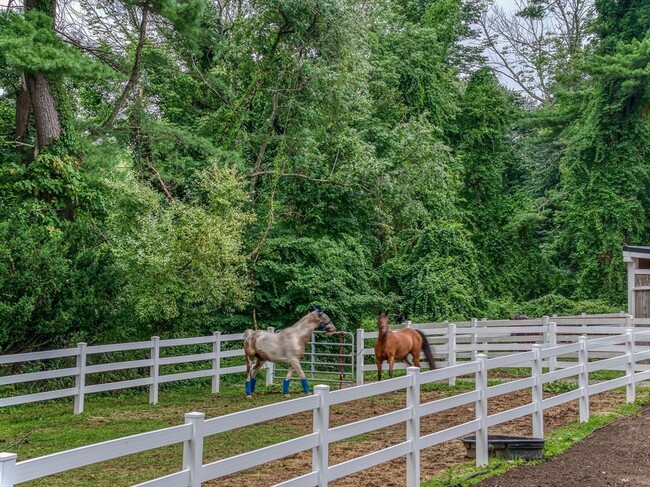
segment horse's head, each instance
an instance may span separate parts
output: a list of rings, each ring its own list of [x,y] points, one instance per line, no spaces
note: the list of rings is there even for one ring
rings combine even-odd
[[[378,318],[378,326],[379,334],[380,336],[384,336],[388,334],[389,330],[389,323],[388,316],[386,313],[382,313]]]
[[[329,316],[324,312],[323,312],[319,306],[313,307],[313,313],[318,320],[317,327],[314,329],[317,331],[324,331],[328,333],[331,333],[337,330]]]

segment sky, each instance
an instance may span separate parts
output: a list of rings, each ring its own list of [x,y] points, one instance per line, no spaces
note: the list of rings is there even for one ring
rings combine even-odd
[[[506,12],[511,11],[515,9],[515,0],[496,0],[495,3],[497,5],[504,9]]]

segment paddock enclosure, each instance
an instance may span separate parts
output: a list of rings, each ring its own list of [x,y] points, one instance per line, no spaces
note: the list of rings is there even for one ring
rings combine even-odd
[[[373,334],[358,330],[354,349],[356,382],[361,384],[332,390],[329,385],[316,385],[313,396],[300,397],[227,415],[206,419],[204,413],[187,413],[183,424],[23,461],[10,452],[0,454],[0,486],[7,487],[95,463],[172,445],[182,447],[175,470],[137,484],[143,486],[238,485],[240,472],[283,459],[287,479],[268,479],[259,485],[346,485],[346,477],[389,462],[398,462],[397,471],[404,472],[395,482],[376,485],[419,485],[422,469],[430,473],[428,452],[460,443],[456,439],[469,434],[477,434],[477,465],[487,464],[487,434],[515,426],[539,438],[560,414],[584,421],[605,403],[634,401],[637,383],[650,377],[650,369],[644,362],[650,359],[650,333],[644,321],[620,314],[612,315],[543,318],[523,321],[478,321],[413,325],[422,329],[431,341],[439,370],[425,372],[411,367],[403,377],[364,384],[364,371],[377,371],[371,362]],[[150,400],[156,400],[154,384],[179,378],[212,377],[212,390],[218,393],[221,374],[241,372],[225,361],[238,355],[236,345],[229,349],[220,345],[238,341],[234,336],[196,337],[191,345],[212,346],[212,352],[161,357],[153,355],[125,365],[147,367],[151,376],[137,379],[150,388]],[[46,355],[0,356],[2,365],[74,356],[76,367],[0,376],[3,385],[67,376],[75,379],[75,385],[53,393],[74,396],[77,413],[85,394],[99,391],[86,384],[85,375],[100,372],[78,358],[103,349],[80,346],[66,351],[38,352]],[[209,445],[223,433],[238,429],[245,436],[247,426],[282,420],[300,421],[304,432],[294,438],[225,458],[209,458]],[[160,374],[162,366],[185,362],[206,361],[210,366],[195,372]],[[49,390],[23,396],[17,395],[1,399],[3,406],[50,399]],[[154,340],[124,346],[160,349],[169,346],[188,346],[187,342]],[[437,391],[433,386],[444,383],[453,385],[457,381],[468,385],[466,389]],[[134,385],[126,380],[102,385],[107,390]],[[378,407],[375,398],[389,396],[395,407]],[[359,448],[354,439],[364,435],[371,439],[369,446]],[[365,414],[347,413],[361,402],[367,405]],[[503,372],[514,367],[519,373],[512,380]],[[106,371],[118,370],[119,363],[103,364]],[[389,445],[379,440],[382,436],[393,440]],[[552,387],[568,381],[572,386]],[[608,392],[621,387],[624,392]]]

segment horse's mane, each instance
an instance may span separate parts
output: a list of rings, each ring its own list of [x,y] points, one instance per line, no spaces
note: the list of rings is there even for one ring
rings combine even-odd
[[[306,315],[302,317],[296,322],[292,325],[284,329],[285,330],[287,330],[297,328],[301,325],[306,321],[308,320],[312,313],[311,312]]]

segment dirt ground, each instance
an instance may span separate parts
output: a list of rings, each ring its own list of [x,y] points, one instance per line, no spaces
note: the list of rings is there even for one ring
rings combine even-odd
[[[240,487],[244,485],[269,486],[308,473],[311,465],[311,452],[305,452],[243,472],[205,483],[207,487]],[[330,465],[334,465],[405,441],[405,425],[398,425],[367,434],[354,439],[335,443],[330,446]],[[401,458],[329,483],[334,487],[401,487],[405,485],[405,459]],[[330,415],[330,426],[334,427],[382,414],[405,407],[403,393],[394,395],[394,401],[368,399],[333,406]],[[422,480],[443,474],[446,468],[468,461],[465,448],[461,440],[455,440],[421,451],[421,476]],[[466,406],[423,418],[420,433],[424,435],[449,428],[475,418],[474,407]],[[560,427],[576,421],[579,415],[577,401],[545,410],[544,419],[546,434]],[[530,402],[530,390],[514,393],[489,399],[489,415]],[[625,400],[624,392],[615,391],[590,397],[591,414],[599,414],[623,404]],[[532,435],[532,424],[529,416],[490,428],[490,434],[503,435]],[[301,414],[290,418],[291,425],[306,433],[311,432],[312,424],[311,414]],[[496,486],[571,485],[555,482],[537,484],[519,479],[507,484],[493,483],[483,485]],[[420,394],[422,403],[445,397],[445,392],[431,391]],[[643,415],[635,432],[640,435],[649,431],[650,415]],[[580,485],[620,485],[617,483],[580,483]],[[614,464],[620,460],[612,454],[608,460]],[[625,485],[650,486],[650,483],[630,483]],[[648,449],[637,449],[638,456],[643,456]],[[604,444],[602,448],[612,451],[610,445]],[[619,478],[633,478],[630,473]],[[591,474],[595,476],[599,473],[599,467]],[[531,478],[538,478],[536,474]]]
[[[488,479],[476,485],[483,487],[538,487],[577,486],[586,487],[619,486],[639,487],[650,486],[650,452],[647,447],[648,435],[650,431],[650,407],[633,416],[624,418],[598,429],[585,439],[572,447],[565,453],[538,465],[524,466],[511,470],[500,476]]]

